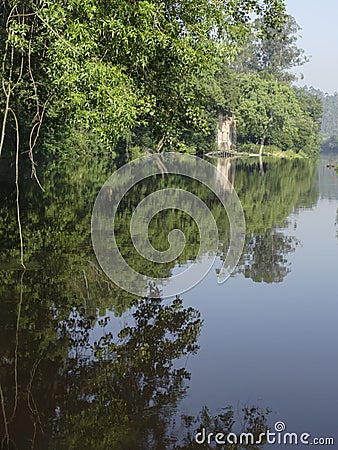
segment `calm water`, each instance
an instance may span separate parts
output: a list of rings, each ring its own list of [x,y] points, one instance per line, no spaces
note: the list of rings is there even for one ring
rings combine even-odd
[[[326,166],[329,156],[324,155],[320,162],[266,160],[263,170],[253,161],[215,161],[234,184],[246,215],[247,233],[243,255],[232,277],[223,285],[217,285],[215,270],[179,299],[138,299],[119,289],[104,276],[93,253],[90,237],[90,223],[92,207],[98,191],[113,169],[106,161],[61,162],[39,170],[45,193],[29,179],[21,181],[21,209],[25,246],[26,272],[20,269],[13,186],[13,171],[1,160],[0,235],[0,296],[2,304],[0,316],[0,356],[1,412],[0,429],[3,448],[34,449],[190,449],[215,447],[195,444],[193,437],[202,427],[211,432],[252,432],[256,437],[282,420],[289,432],[310,434],[309,442],[316,437],[334,437],[338,443],[338,334],[337,319],[338,239],[337,235],[338,175]],[[198,231],[194,223],[181,212],[167,211],[154,220],[149,234],[154,246],[163,250],[169,230],[180,225],[188,237],[188,247],[175,263],[158,266],[144,261],[134,254],[127,231],[133,209],[144,196],[168,181],[152,178],[144,188],[130,193],[119,209],[119,240],[127,260],[136,269],[153,276],[165,276],[187,265],[197,254]],[[229,232],[227,219],[212,193],[186,179],[179,181],[179,187],[195,192],[206,203],[217,219],[222,243],[228,244]],[[269,444],[247,448],[269,448]],[[279,447],[295,448],[290,444]]]

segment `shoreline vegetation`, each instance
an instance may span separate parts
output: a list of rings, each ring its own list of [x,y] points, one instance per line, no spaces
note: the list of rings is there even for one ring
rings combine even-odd
[[[300,28],[293,17],[286,14],[285,0],[234,0],[231,4],[202,0],[197,8],[188,0],[160,2],[149,0],[127,3],[117,0],[110,6],[94,0],[81,5],[75,0],[66,5],[59,0],[43,4],[21,0],[4,0],[1,5],[0,33],[1,81],[4,95],[0,98],[0,153],[11,153],[14,159],[30,161],[32,174],[38,182],[35,160],[53,160],[57,154],[84,152],[91,155],[109,152],[117,167],[139,156],[149,149],[154,152],[173,151],[195,154],[204,154],[216,148],[217,123],[219,116],[236,115],[238,149],[251,154],[250,148],[258,142],[260,153],[269,154],[269,147],[275,147],[289,157],[291,150],[298,155],[314,156],[320,149],[320,125],[322,114],[322,101],[317,92],[294,86],[295,76],[289,71],[308,62],[305,52],[296,45]],[[64,146],[64,138],[73,145]]]
[[[236,150],[217,150],[206,153],[205,156],[212,158],[226,157],[235,158],[260,158],[259,150],[259,146],[255,146],[254,143],[251,147],[253,151],[244,151],[240,149]],[[310,157],[302,152],[298,153],[292,150],[286,150],[284,151],[274,147],[266,146],[265,150],[261,156],[262,158],[267,157],[279,158],[292,159],[306,159]]]

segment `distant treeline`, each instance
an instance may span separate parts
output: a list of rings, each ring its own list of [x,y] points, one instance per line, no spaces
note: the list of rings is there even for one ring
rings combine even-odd
[[[325,151],[331,151],[338,152],[338,93],[336,92],[331,95],[320,90],[312,87],[309,88],[305,87],[306,91],[313,95],[314,95],[321,99],[323,108],[323,112],[321,128],[322,142],[322,149]]]
[[[322,150],[327,151],[338,152],[338,94],[334,93],[333,95],[329,95],[325,94],[322,98],[323,104],[323,111],[324,109],[322,124],[322,131],[323,137]]]
[[[333,95],[326,94],[322,96],[323,106],[323,113],[322,126],[321,130],[324,135],[329,136],[338,135],[338,93],[334,93]]]

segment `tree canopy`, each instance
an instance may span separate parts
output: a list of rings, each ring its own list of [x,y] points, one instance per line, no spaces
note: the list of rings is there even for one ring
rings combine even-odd
[[[263,32],[264,26],[260,19],[256,19],[251,32],[247,38],[243,49],[239,54],[234,65],[239,71],[246,72],[266,72],[273,76],[276,81],[291,81],[295,79],[295,75],[288,71],[294,67],[302,65],[309,61],[303,49],[299,48],[297,44],[298,34],[301,28],[292,16],[287,15],[281,29],[271,29],[268,34]]]
[[[42,3],[37,1],[8,0],[1,3],[0,46],[3,50],[1,76],[4,95],[1,102],[3,112],[1,150],[7,126],[16,129],[17,120],[20,131],[25,130],[28,136],[23,142],[32,152],[44,116],[52,129],[57,126],[83,128],[99,137],[111,150],[123,132],[137,125],[146,125],[156,141],[167,139],[185,127],[202,127],[204,106],[196,92],[195,76],[213,75],[217,58],[231,60],[248,33],[251,14],[257,15],[267,29],[277,28],[283,19],[284,5],[283,0],[230,0],[222,2],[205,0],[195,3],[188,0],[174,1],[147,0],[134,2],[118,0],[111,2],[92,0],[84,1],[72,0],[66,3],[59,1]]]

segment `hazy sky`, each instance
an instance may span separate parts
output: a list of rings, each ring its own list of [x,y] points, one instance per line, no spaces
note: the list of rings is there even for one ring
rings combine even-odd
[[[293,16],[302,29],[300,32],[301,37],[298,42],[299,47],[303,48],[307,56],[311,56],[310,62],[296,70],[297,73],[303,73],[305,78],[296,84],[313,86],[329,93],[333,93],[338,90],[338,0],[286,0],[287,8],[287,12]]]

